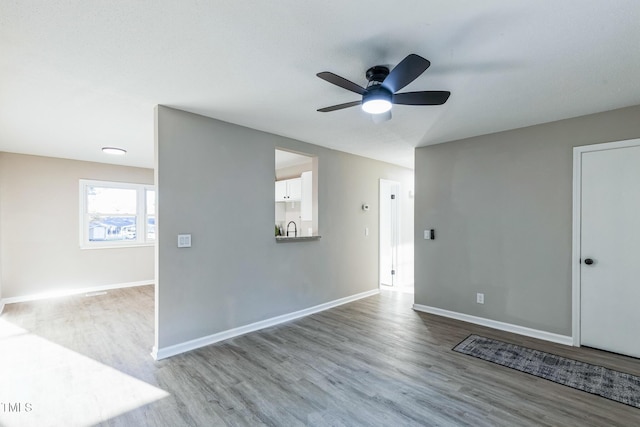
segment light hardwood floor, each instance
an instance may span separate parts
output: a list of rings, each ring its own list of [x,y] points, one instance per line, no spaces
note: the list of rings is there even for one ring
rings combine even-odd
[[[413,311],[411,307],[413,295],[387,292],[301,319],[157,362],[149,356],[153,340],[153,286],[108,291],[105,295],[75,297],[8,305],[0,318],[0,425],[74,426],[89,425],[130,426],[290,426],[303,425],[326,426],[460,426],[640,426],[640,410],[451,351],[457,343],[473,332],[640,375],[640,360],[584,348],[580,350]],[[2,403],[22,403],[21,412],[2,411]]]

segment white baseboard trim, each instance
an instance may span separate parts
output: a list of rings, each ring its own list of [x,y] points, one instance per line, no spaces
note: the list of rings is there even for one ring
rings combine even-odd
[[[287,314],[278,316],[268,319],[217,333],[170,346],[161,348],[154,347],[151,354],[154,359],[158,360],[166,358],[209,345],[235,337],[262,329],[280,324],[326,310],[351,302],[374,295],[379,294],[379,289],[375,289],[308,308]]]
[[[54,291],[36,294],[21,296],[5,298],[0,301],[0,305],[47,299],[93,292],[106,291],[116,289],[150,285],[154,284],[156,281],[151,279],[143,281],[125,283],[106,285],[74,289],[70,289]]]
[[[434,307],[417,304],[413,304],[413,309],[419,311],[454,319],[513,333],[552,342],[567,345],[572,347],[574,343],[572,337],[534,329],[484,318],[446,310]]]

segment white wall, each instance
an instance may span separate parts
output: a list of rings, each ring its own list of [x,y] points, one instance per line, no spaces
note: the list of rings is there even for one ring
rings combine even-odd
[[[416,149],[415,290],[415,303],[567,336],[571,335],[572,149],[576,146],[640,137],[640,106],[637,106]],[[421,232],[427,228],[436,228],[436,240],[422,240]],[[485,293],[485,305],[475,304],[477,292]]]
[[[287,179],[296,178],[300,177],[303,172],[312,170],[313,165],[311,160],[311,158],[307,164],[296,165],[288,167],[275,170],[276,180],[282,180]]]
[[[400,235],[398,248],[397,275],[395,282],[398,288],[413,289],[414,285],[414,188],[414,184],[413,180],[400,182],[400,194],[397,196],[400,202],[399,207],[399,214],[400,218],[399,233]]]
[[[45,293],[144,281],[152,282],[154,278],[154,247],[80,250],[79,245],[79,179],[89,179],[153,184],[153,170],[54,158],[6,153],[0,153],[0,268],[3,298],[18,298]]]
[[[3,154],[4,153],[0,152],[0,314],[4,308],[4,304],[2,294],[2,290],[3,286],[2,285],[3,281],[2,268],[3,263],[2,242],[2,227],[3,221],[2,217],[3,207],[2,192],[1,190],[3,186],[2,159]]]
[[[316,146],[166,107],[161,106],[157,108],[156,135],[158,218],[157,348],[161,353],[164,348],[378,288],[378,188],[380,177],[401,182],[408,188],[412,186],[413,171],[400,167]],[[276,146],[318,156],[319,241],[276,244],[274,236],[274,163]],[[176,248],[176,236],[180,233],[192,233],[193,247],[186,249]],[[371,205],[370,212],[363,212],[360,207],[365,201]],[[408,221],[409,236],[412,244],[412,222]],[[412,219],[412,210],[409,206],[403,211]],[[364,232],[366,226],[371,232],[367,238]]]

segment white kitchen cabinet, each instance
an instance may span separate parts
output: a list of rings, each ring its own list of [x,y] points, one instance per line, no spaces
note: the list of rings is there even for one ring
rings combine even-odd
[[[284,181],[276,181],[275,184],[275,200],[276,202],[281,201],[286,201],[287,193],[287,185],[286,181],[282,180]]]
[[[293,179],[287,180],[287,185],[288,201],[300,201],[302,193],[301,178],[295,178]]]
[[[313,211],[313,182],[312,171],[308,171],[301,174],[301,221],[312,221]]]
[[[302,187],[301,178],[294,178],[275,182],[275,201],[278,202],[300,201],[302,193]]]

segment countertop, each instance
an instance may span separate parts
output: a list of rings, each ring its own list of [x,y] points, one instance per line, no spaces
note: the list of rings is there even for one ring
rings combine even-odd
[[[299,236],[295,237],[291,236],[275,236],[276,242],[280,243],[285,242],[294,242],[307,241],[318,240],[322,237],[318,235],[313,235],[315,236]]]

